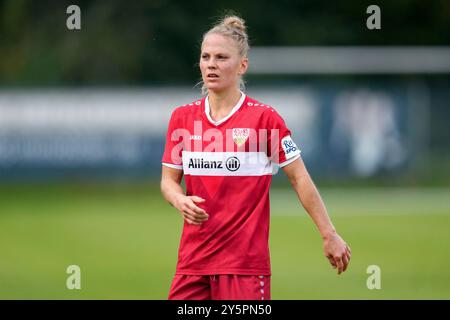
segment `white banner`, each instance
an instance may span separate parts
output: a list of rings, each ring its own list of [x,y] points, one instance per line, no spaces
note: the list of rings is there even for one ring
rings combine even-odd
[[[185,175],[219,176],[258,176],[272,174],[273,172],[272,163],[264,152],[196,152],[182,151],[183,170]]]

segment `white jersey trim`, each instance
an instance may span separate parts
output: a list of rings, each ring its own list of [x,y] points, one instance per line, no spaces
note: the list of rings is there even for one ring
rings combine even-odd
[[[297,155],[290,159],[284,162],[279,164],[279,167],[283,167],[293,162],[299,158],[300,158],[300,151]]]
[[[176,169],[183,170],[183,166],[181,165],[172,164],[168,163],[162,163],[163,166],[164,164],[164,166]]]
[[[205,99],[205,113],[209,122],[216,126],[219,125],[229,119],[242,105],[246,97],[246,96],[241,90],[241,96],[239,100],[227,116],[217,121],[213,120],[210,115],[209,95]]]

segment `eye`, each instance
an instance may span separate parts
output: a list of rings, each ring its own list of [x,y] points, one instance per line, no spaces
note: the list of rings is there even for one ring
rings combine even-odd
[[[202,59],[206,59],[210,56],[207,54],[202,54],[201,58],[202,56]]]
[[[228,58],[227,56],[222,55],[218,55],[218,59],[224,60]]]

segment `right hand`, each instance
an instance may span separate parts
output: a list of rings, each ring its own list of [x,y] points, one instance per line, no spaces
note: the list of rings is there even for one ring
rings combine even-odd
[[[351,250],[347,243],[336,233],[332,233],[331,235],[324,238],[324,244],[323,244],[325,256],[328,258],[333,268],[338,269],[338,275],[347,270],[348,265],[351,258]]]
[[[175,206],[179,211],[183,217],[186,222],[193,225],[200,225],[207,220],[208,220],[209,216],[206,211],[197,206],[196,203],[202,203],[206,201],[198,196],[190,196],[180,195],[177,200]]]

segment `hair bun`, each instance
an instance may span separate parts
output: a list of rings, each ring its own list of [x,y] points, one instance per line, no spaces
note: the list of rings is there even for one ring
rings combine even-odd
[[[225,26],[237,29],[242,32],[244,33],[246,32],[246,28],[244,20],[236,16],[228,16],[223,19],[222,24]]]

